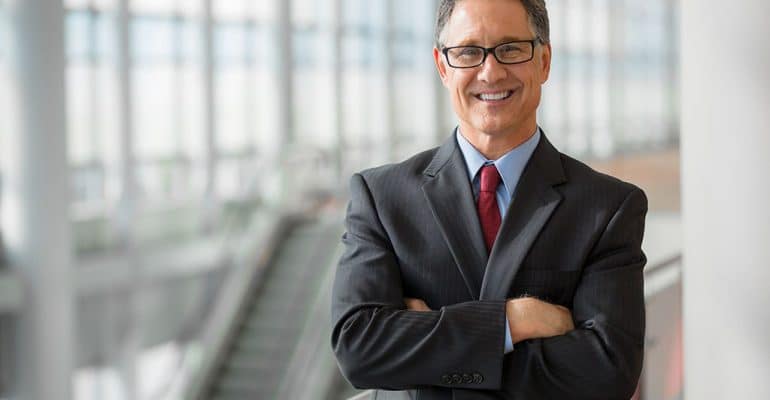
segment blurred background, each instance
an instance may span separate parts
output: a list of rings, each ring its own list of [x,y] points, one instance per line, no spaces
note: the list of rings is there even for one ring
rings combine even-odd
[[[344,399],[357,394],[339,374],[329,344],[329,285],[339,253],[348,177],[360,169],[400,160],[443,141],[457,124],[448,97],[437,76],[431,55],[434,0],[0,0],[0,263],[0,399]],[[539,122],[556,147],[598,169],[642,186],[651,200],[646,238],[647,356],[637,399],[683,399],[682,310],[682,229],[680,185],[680,5],[678,0],[549,0],[554,54],[551,78],[545,87]]]

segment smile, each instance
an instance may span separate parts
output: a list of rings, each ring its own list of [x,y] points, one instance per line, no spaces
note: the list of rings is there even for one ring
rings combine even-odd
[[[475,95],[476,98],[482,101],[499,101],[504,100],[510,97],[514,92],[509,90],[510,91],[506,91],[494,93],[484,93]]]

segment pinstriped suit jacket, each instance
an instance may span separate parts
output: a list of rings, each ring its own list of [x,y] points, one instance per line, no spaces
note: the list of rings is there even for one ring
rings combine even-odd
[[[401,163],[366,170],[352,177],[343,241],[345,248],[335,275],[332,298],[332,346],[343,374],[355,387],[402,391],[395,398],[443,399],[630,399],[635,389],[642,365],[644,329],[643,268],[647,260],[641,249],[648,200],[639,188],[598,172],[556,150],[543,134],[521,177],[493,248],[487,255],[462,154],[453,135],[441,146],[417,155]],[[504,355],[505,299],[530,295],[571,309],[576,329],[562,336],[518,342],[513,352]],[[406,310],[403,297],[422,298],[433,311],[419,312]]]

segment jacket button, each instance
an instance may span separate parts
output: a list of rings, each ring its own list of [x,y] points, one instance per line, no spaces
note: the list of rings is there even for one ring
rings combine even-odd
[[[481,384],[482,383],[484,379],[482,375],[478,373],[474,373],[473,376],[473,382],[477,384]]]
[[[452,383],[452,379],[450,375],[446,374],[441,377],[441,381],[443,384],[447,384],[447,385]]]
[[[461,375],[459,374],[453,374],[452,377],[452,383],[457,384],[458,384],[462,383],[463,379]]]
[[[464,374],[463,375],[463,382],[467,384],[472,383],[473,383],[474,379],[472,375],[466,373]]]

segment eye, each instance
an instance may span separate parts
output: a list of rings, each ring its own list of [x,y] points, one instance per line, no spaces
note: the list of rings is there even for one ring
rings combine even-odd
[[[481,49],[474,47],[462,47],[455,49],[454,53],[456,57],[469,58],[474,58],[479,57],[482,53]]]
[[[525,46],[527,45],[516,43],[508,43],[510,44],[505,44],[498,47],[498,53],[505,55],[514,55],[525,52]]]

